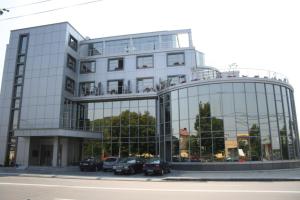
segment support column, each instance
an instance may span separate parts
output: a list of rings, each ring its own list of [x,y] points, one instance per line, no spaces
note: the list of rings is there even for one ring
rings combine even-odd
[[[62,147],[61,156],[61,165],[62,167],[66,167],[68,164],[68,139],[66,138],[62,138],[61,140],[60,138],[60,143]]]
[[[16,164],[20,165],[18,166],[28,167],[29,163],[29,157],[30,141],[30,137],[18,137],[17,153],[16,160]]]
[[[53,152],[52,165],[53,167],[57,167],[58,165],[58,161],[57,163],[58,159],[59,144],[59,140],[58,137],[54,137],[53,140]]]

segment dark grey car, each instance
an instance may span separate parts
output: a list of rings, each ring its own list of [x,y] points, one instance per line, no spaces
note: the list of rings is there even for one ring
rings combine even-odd
[[[113,169],[113,165],[115,165],[119,160],[119,158],[117,157],[108,157],[105,161],[104,159],[103,166],[103,171],[112,171]]]

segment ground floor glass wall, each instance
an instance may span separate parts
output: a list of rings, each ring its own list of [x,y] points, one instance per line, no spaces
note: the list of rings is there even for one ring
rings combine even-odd
[[[230,161],[236,161],[240,162],[249,161],[284,160],[299,158],[299,139],[297,127],[293,96],[293,92],[287,87],[275,84],[255,83],[222,83],[216,84],[202,85],[179,89],[163,94],[159,96],[160,118],[160,153],[162,157],[169,161],[178,162],[184,162],[188,161],[193,162]]]
[[[125,157],[126,156],[142,156],[146,157],[158,155],[157,145],[156,124],[156,99],[145,99],[143,100],[113,101],[105,102],[77,103],[66,101],[65,104],[63,123],[64,128],[69,128],[86,131],[99,133],[103,133],[103,138],[98,140],[86,140],[83,145],[83,157],[94,156],[103,159],[109,156]]]

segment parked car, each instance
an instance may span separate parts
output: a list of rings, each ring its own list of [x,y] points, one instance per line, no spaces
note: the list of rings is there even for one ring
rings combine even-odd
[[[115,174],[133,174],[144,171],[143,170],[143,168],[144,160],[140,158],[133,157],[129,157],[127,158],[120,159],[118,163],[117,163],[113,166],[113,170]]]
[[[152,158],[146,162],[143,167],[143,170],[145,175],[154,174],[164,175],[165,173],[169,173],[171,172],[169,163],[163,161],[158,158]]]
[[[113,170],[113,166],[119,161],[119,158],[117,157],[109,157],[103,161],[103,171],[111,171]]]
[[[85,159],[81,161],[80,161],[79,165],[80,171],[97,171],[102,169],[103,163],[103,162],[99,160],[92,157]]]

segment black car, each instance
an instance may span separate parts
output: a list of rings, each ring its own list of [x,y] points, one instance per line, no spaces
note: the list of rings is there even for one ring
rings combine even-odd
[[[163,161],[158,158],[153,158],[149,160],[144,164],[143,169],[145,175],[154,174],[164,175],[165,173],[169,173],[171,172],[169,163]]]
[[[121,160],[116,164],[113,167],[114,174],[133,174],[144,171],[143,170],[143,168],[144,160],[140,158],[130,157],[126,158],[119,159]]]
[[[79,167],[80,167],[80,171],[97,171],[102,169],[103,163],[103,162],[92,157],[90,158],[88,158],[80,162]]]

